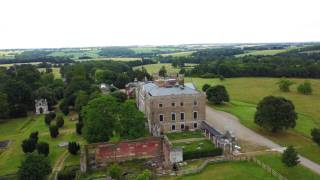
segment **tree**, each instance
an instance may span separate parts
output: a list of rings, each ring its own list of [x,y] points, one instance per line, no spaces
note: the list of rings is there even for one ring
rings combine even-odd
[[[70,154],[74,155],[78,154],[77,153],[80,149],[80,145],[78,143],[74,142],[69,142],[68,145],[68,150]]]
[[[51,125],[49,128],[51,137],[54,138],[56,138],[59,134],[59,128],[55,125]]]
[[[79,121],[79,122],[76,123],[76,133],[80,135],[82,134],[83,123]]]
[[[203,92],[206,92],[207,89],[211,87],[209,84],[204,84],[202,87]]]
[[[111,92],[110,95],[114,97],[114,99],[115,97],[117,101],[121,103],[125,102],[128,98],[127,94],[123,92],[119,91],[113,91],[115,92]]]
[[[88,101],[89,101],[89,97],[87,93],[84,91],[80,90],[77,94],[75,102],[75,109],[79,114],[81,111],[83,106],[87,105]]]
[[[158,76],[165,77],[167,76],[167,71],[165,67],[166,66],[162,66],[159,71],[158,73],[160,75]]]
[[[278,85],[280,90],[284,92],[289,92],[290,90],[290,86],[294,84],[295,83],[287,79],[283,78],[277,82]]]
[[[0,119],[5,118],[7,118],[9,115],[9,107],[8,98],[7,94],[0,92]]]
[[[37,144],[38,140],[38,131],[34,131],[36,132],[33,132],[29,135],[29,139],[33,139]]]
[[[312,94],[312,90],[311,83],[308,81],[303,82],[305,83],[300,84],[297,88],[297,90],[299,93],[307,95]]]
[[[207,98],[210,103],[218,104],[222,104],[224,102],[229,102],[229,96],[227,91],[224,86],[220,85],[216,85],[216,86],[211,87],[206,90],[206,92]]]
[[[79,169],[78,167],[70,166],[72,167],[68,166],[70,167],[65,167],[63,170],[59,171],[57,178],[59,180],[74,180],[76,178],[76,174]]]
[[[311,131],[312,140],[318,144],[319,146],[320,144],[320,129],[318,128],[313,128]]]
[[[50,115],[48,114],[46,114],[44,118],[45,124],[49,126],[51,123],[52,119]]]
[[[64,123],[64,119],[62,115],[58,115],[56,119],[56,126],[59,128],[63,127]]]
[[[55,119],[56,115],[56,113],[52,111],[51,112],[50,111],[48,115],[51,117],[51,120]]]
[[[23,180],[40,180],[46,178],[44,177],[50,174],[52,170],[49,159],[43,155],[35,153],[33,153],[27,155],[25,160],[23,160],[19,168],[18,173],[18,179]]]
[[[151,175],[152,175],[150,171],[151,170],[146,169],[136,177],[135,180],[150,180],[151,179]]]
[[[109,167],[108,174],[108,175],[112,177],[113,179],[120,180],[123,172],[123,169],[117,164],[113,164]]]
[[[294,128],[296,125],[297,113],[295,112],[295,108],[292,102],[291,101],[281,97],[268,96],[258,103],[257,110],[255,114],[255,123],[260,126],[270,131],[275,132],[286,129],[290,128]]]
[[[35,93],[36,98],[39,99],[45,99],[47,100],[49,109],[51,109],[51,107],[57,103],[57,102],[54,91],[52,91],[54,90],[47,87],[40,87]]]
[[[42,142],[38,143],[36,147],[39,154],[43,154],[44,156],[48,156],[49,152],[49,144],[45,142]]]
[[[293,146],[290,146],[283,152],[282,157],[282,162],[288,167],[293,167],[299,164],[299,159],[298,154],[294,148]]]
[[[21,146],[24,153],[29,153],[33,152],[36,148],[36,141],[33,139],[30,138],[28,139],[23,140]]]
[[[100,142],[108,141],[113,134],[113,132],[117,123],[116,121],[117,112],[116,114],[119,105],[118,104],[114,98],[110,96],[103,96],[89,101],[88,105],[83,108],[82,113],[84,126],[82,130],[84,137],[89,143]]]
[[[121,105],[119,109],[120,129],[120,136],[129,139],[135,139],[144,136],[147,132],[146,133],[145,122],[147,122],[147,121],[143,113],[137,110],[135,103],[133,100],[128,100]]]

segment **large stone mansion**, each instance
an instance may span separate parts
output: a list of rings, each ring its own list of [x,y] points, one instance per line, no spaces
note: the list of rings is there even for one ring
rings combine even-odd
[[[150,133],[155,136],[158,136],[164,133],[171,132],[196,129],[200,128],[201,121],[206,120],[205,109],[205,94],[195,89],[192,83],[184,83],[184,79],[183,75],[179,75],[179,77],[164,78],[158,77],[153,82],[149,81],[138,83],[136,90],[136,100],[139,110],[145,113],[148,121],[148,125]]]

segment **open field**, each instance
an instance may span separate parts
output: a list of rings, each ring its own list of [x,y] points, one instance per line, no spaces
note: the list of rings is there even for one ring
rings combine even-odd
[[[239,54],[235,56],[237,57],[241,57],[249,55],[257,56],[258,55],[274,55],[284,52],[288,51],[288,49],[276,49],[274,50],[259,50],[249,51],[243,54]]]
[[[55,67],[51,68],[52,70],[53,76],[54,74],[55,79],[61,79],[61,77],[60,68],[53,68]],[[38,69],[40,72],[45,71],[45,68],[38,68]]]
[[[183,52],[170,53],[164,54],[162,54],[160,55],[164,57],[169,56],[178,57],[189,56],[196,51],[185,51]]]
[[[256,158],[261,161],[270,166],[270,167],[278,172],[288,179],[291,180],[299,180],[303,179],[310,180],[320,179],[320,177],[319,175],[300,165],[299,165],[295,167],[288,167],[284,165],[281,161],[281,155],[277,153],[268,153],[270,154],[260,155],[256,157]]]
[[[276,178],[272,176],[264,170],[252,162],[244,161],[238,161],[236,162],[225,162],[213,164],[208,165],[201,173],[190,175],[178,177],[172,177],[174,176],[159,178],[162,180],[205,180],[209,179],[222,180],[228,179],[229,180],[249,180],[247,179],[254,180],[258,179],[271,180],[276,179]]]
[[[48,128],[44,122],[44,116],[42,115],[36,116],[34,115],[26,118],[12,119],[0,123],[0,140],[10,140],[11,142],[9,146],[0,156],[0,175],[8,174],[16,172],[19,166],[21,161],[25,156],[21,148],[21,144],[24,139],[28,138],[30,133],[34,131],[39,131],[39,142],[43,141],[49,143],[50,149],[49,157],[53,166],[61,154],[68,150],[65,148],[58,147],[59,143],[72,141],[85,142],[82,138],[75,133],[75,125],[76,121],[71,121],[65,116],[65,123],[63,127],[59,129],[60,135],[56,138],[51,138],[49,132]]]
[[[283,146],[294,145],[302,155],[316,162],[320,163],[320,147],[314,143],[312,141],[310,137],[310,129],[314,127],[320,127],[320,112],[318,108],[320,105],[320,80],[315,80],[311,79],[309,80],[312,84],[314,91],[313,95],[301,95],[296,92],[296,86],[300,83],[304,82],[304,79],[290,79],[297,83],[291,87],[291,92],[286,93],[279,91],[276,82],[280,79],[274,78],[232,78],[221,81],[217,79],[208,79],[194,78],[187,80],[194,82],[199,89],[205,82],[212,85],[217,84],[221,84],[225,85],[230,95],[232,101],[226,105],[218,106],[214,106],[214,108],[231,113],[238,117],[242,124],[267,137],[277,143]],[[295,105],[298,116],[297,124],[294,129],[275,134],[266,131],[257,126],[253,121],[257,103],[264,97],[269,95],[282,96],[291,100]]]
[[[145,67],[149,74],[153,74],[158,72],[162,66],[165,66],[166,69],[169,74],[172,73],[178,73],[180,70],[180,68],[176,68],[172,67],[171,63],[156,63],[158,64],[153,64],[143,65],[144,68]],[[186,63],[185,66],[187,67],[185,67],[186,69],[191,68],[197,64]],[[134,67],[134,69],[137,69],[142,67],[142,66],[136,66],[138,67]]]

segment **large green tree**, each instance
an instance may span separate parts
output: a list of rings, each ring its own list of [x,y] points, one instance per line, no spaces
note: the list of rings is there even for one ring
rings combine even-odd
[[[7,118],[9,114],[9,107],[8,98],[6,94],[1,92],[0,93],[0,119],[5,118]]]
[[[116,126],[118,119],[116,111],[116,110],[119,106],[114,97],[108,96],[103,96],[98,98],[94,99],[88,103],[88,105],[83,108],[82,113],[84,126],[82,131],[85,138],[89,143],[108,141],[112,136]]]
[[[222,104],[224,102],[229,102],[229,95],[225,87],[221,85],[217,85],[215,86],[209,87],[206,91],[207,98],[210,103],[218,104]]]
[[[23,160],[20,167],[19,166],[18,175],[18,179],[23,180],[40,180],[45,179],[46,176],[50,174],[52,170],[49,159],[43,155],[36,153],[31,153],[26,156],[25,160]]]
[[[294,128],[296,125],[297,113],[295,112],[295,108],[292,102],[282,97],[267,96],[261,101],[259,103],[257,107],[257,110],[255,114],[255,123],[260,126],[270,131],[275,132],[282,130],[284,130],[290,128]]]
[[[299,159],[298,154],[294,148],[293,146],[290,146],[283,152],[282,157],[282,161],[285,165],[289,167],[293,167],[299,164]]]
[[[312,87],[310,82],[309,81],[305,81],[305,82],[301,84],[297,87],[297,91],[302,94],[308,95],[312,94]]]
[[[159,71],[158,73],[160,75],[158,76],[165,77],[167,76],[167,71],[165,67],[166,66],[162,66]]]
[[[77,94],[75,102],[75,109],[79,114],[81,111],[83,106],[84,108],[85,104],[86,106],[89,100],[89,97],[87,93],[84,91],[80,90]]]

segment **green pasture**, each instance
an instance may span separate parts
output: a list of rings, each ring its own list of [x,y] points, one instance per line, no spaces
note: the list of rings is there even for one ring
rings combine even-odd
[[[184,51],[182,52],[177,52],[173,53],[161,54],[161,56],[167,57],[168,56],[179,57],[192,56],[190,55],[196,51]]]

